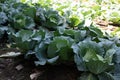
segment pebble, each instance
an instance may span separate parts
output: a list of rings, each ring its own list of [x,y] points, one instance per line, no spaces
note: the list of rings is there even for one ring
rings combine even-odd
[[[37,78],[40,74],[39,72],[35,72],[37,73],[33,73],[30,75],[30,79],[32,80],[36,80]]]
[[[20,64],[16,66],[16,68],[18,71],[23,69],[23,65]]]

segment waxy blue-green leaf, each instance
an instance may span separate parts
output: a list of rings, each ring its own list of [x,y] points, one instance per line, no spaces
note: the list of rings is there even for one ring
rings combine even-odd
[[[79,31],[75,31],[74,36],[76,42],[79,42],[85,39],[87,35],[86,33],[88,33],[84,30],[80,31],[79,29]]]
[[[109,73],[105,72],[98,75],[99,80],[117,80],[115,79],[114,79],[112,75]]]
[[[112,41],[107,39],[103,39],[101,38],[99,43],[98,44],[106,51],[110,49],[115,47],[115,43]]]
[[[24,8],[23,12],[25,15],[30,17],[34,19],[36,14],[36,9],[33,7],[27,7],[25,8]]]
[[[66,29],[64,32],[64,34],[72,37],[75,33],[76,31],[72,29]]]
[[[120,47],[118,47],[117,49],[116,47],[116,52],[113,57],[113,61],[118,64],[120,63]]]
[[[99,29],[96,27],[92,26],[88,29],[91,31],[91,35],[93,35],[93,34],[100,37],[103,37],[103,32]]]
[[[98,80],[98,78],[94,75],[91,73],[83,73],[80,78],[76,79],[79,80]]]
[[[6,14],[7,13],[1,12],[0,13],[0,24],[5,24],[3,23],[7,22],[8,18]]]
[[[13,36],[17,37],[16,38],[18,37],[19,39],[20,37],[23,42],[25,41],[29,41],[32,36],[33,32],[29,30],[21,30]]]
[[[102,46],[99,46],[96,42],[90,41],[81,41],[83,42],[79,42],[78,45],[80,49],[79,51],[79,55],[84,56],[85,56],[85,55],[89,49],[93,50],[96,54],[98,54],[102,56],[104,54],[104,50],[100,47]]]
[[[33,48],[34,47],[34,43],[32,41],[32,43],[25,41],[23,42],[17,42],[11,46],[13,47],[17,47],[23,52],[25,52]]]
[[[56,56],[59,55],[62,60],[67,60],[69,56],[70,57],[71,57],[72,51],[71,46],[74,41],[72,41],[74,40],[68,37],[61,36],[59,37],[55,37],[48,47],[47,53],[49,58],[50,57],[51,58]]]
[[[109,63],[111,63],[113,59],[113,55],[115,54],[116,50],[114,49],[111,49],[107,50],[107,51],[104,58],[105,58],[105,60]]]
[[[53,58],[47,60],[48,63],[53,64],[56,62],[59,57],[60,56],[57,56]]]
[[[45,65],[47,61],[46,52],[46,47],[47,47],[45,43],[43,42],[41,42],[37,47],[36,45],[35,52],[36,52],[35,55],[38,60],[39,61],[35,61],[35,63],[37,66],[40,65]]]
[[[32,40],[35,40],[39,42],[43,39],[45,38],[45,33],[46,35],[45,31],[41,30],[37,30],[33,31],[33,32],[32,36],[31,34]]]
[[[82,57],[77,54],[75,54],[74,57],[74,61],[76,64],[78,70],[81,71],[88,71],[86,67],[86,65]]]
[[[87,71],[87,70],[83,57],[80,55],[79,54],[80,49],[78,45],[76,44],[74,44],[70,47],[73,49],[74,55],[74,62],[75,62],[77,67],[79,71]]]
[[[107,62],[99,60],[91,60],[87,62],[86,61],[86,65],[89,71],[95,74],[99,74],[106,71],[109,67],[114,66],[113,64],[110,64]]]
[[[115,68],[113,72],[113,75],[115,80],[119,80],[120,78],[120,64],[116,63],[118,64],[115,64]]]

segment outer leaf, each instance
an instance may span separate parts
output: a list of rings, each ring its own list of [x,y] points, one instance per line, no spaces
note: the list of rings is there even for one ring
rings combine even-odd
[[[43,65],[44,65],[46,64],[46,60],[39,60],[41,61],[36,61],[34,62],[36,66]],[[38,55],[37,54],[37,56],[38,56]]]
[[[86,71],[87,70],[86,67],[85,63],[82,56],[80,54],[79,56],[79,51],[80,49],[78,45],[77,44],[73,44],[72,47],[74,54],[75,52],[74,59],[74,60],[76,64],[79,71]]]
[[[120,80],[120,64],[115,64],[115,70],[113,71],[113,75],[115,79],[116,80]]]
[[[43,43],[45,42],[41,42],[39,46],[36,46],[35,51],[36,51],[35,55],[39,61],[35,61],[35,63],[37,66],[40,65],[45,65],[47,61],[47,58],[45,52],[46,54],[46,44]]]
[[[114,54],[113,60],[114,62],[119,64],[120,62],[120,48],[117,48],[116,51],[115,56]]]
[[[96,27],[91,27],[88,29],[92,32],[91,35],[95,34],[100,37],[104,36],[103,35],[102,31]]]
[[[40,31],[34,31],[32,36],[32,40],[35,40],[39,42],[40,41],[45,37],[45,32],[42,30],[38,30]]]
[[[3,12],[0,12],[0,24],[4,24],[8,19],[7,15]]]
[[[86,73],[82,74],[80,78],[77,80],[98,80],[98,78],[94,75],[90,73]]]
[[[109,64],[110,63],[111,63],[113,59],[113,55],[115,54],[116,50],[114,49],[109,49],[106,53],[105,58]]]
[[[62,54],[64,55],[65,54],[63,53],[67,54],[69,53],[65,53],[65,52],[69,52],[67,50],[70,50],[71,52],[70,48],[72,44],[73,40],[72,39],[68,37],[61,36],[59,37],[55,37],[53,41],[53,43],[52,41],[48,47],[48,52],[47,50],[48,56],[49,57],[51,58],[57,56],[59,54],[63,55]],[[65,49],[66,47],[66,50]]]
[[[114,66],[112,65],[110,65],[106,62],[98,60],[91,60],[88,62],[86,62],[86,65],[89,71],[95,74],[99,74],[103,72],[109,68],[110,66]]]
[[[70,47],[72,48],[74,53],[77,54],[79,54],[79,50],[80,50],[79,46],[76,44],[74,44]]]
[[[32,44],[29,43],[31,42],[25,42],[27,41],[23,42],[17,42],[11,46],[13,47],[17,47],[24,52],[25,52],[33,48]]]
[[[64,32],[65,35],[73,37],[76,31],[71,29],[66,29]]]
[[[74,34],[75,41],[78,42],[84,40],[86,36],[87,35],[85,30],[81,30],[83,31],[76,31]]]
[[[31,50],[29,50],[25,55],[25,59],[30,59],[30,56],[35,54],[35,52]]]
[[[8,27],[6,26],[1,26],[0,24],[0,28],[1,32],[3,31],[7,31],[8,29]]]
[[[102,49],[101,46],[100,46],[95,42],[88,40],[89,41],[85,41],[79,42],[79,44],[78,45],[80,49],[79,54],[79,55],[84,56],[85,56],[85,55],[89,49],[93,50],[96,54],[98,54],[102,56],[104,53],[103,47]]]
[[[34,18],[29,17],[26,17],[25,22],[25,28],[29,29],[33,29],[35,27],[35,23],[33,19]]]
[[[74,60],[76,64],[79,71],[87,71],[86,65],[85,62],[84,62],[82,57],[81,57],[77,54],[74,55]]]
[[[105,72],[98,75],[99,80],[114,80],[113,76],[109,73]]]
[[[114,42],[107,39],[100,39],[101,43],[100,41],[99,44],[103,49],[104,47],[105,51],[109,50],[109,49],[113,48],[114,44]]]
[[[53,58],[47,60],[48,63],[52,64],[56,62],[59,57],[60,56],[57,56]]]
[[[28,16],[34,19],[35,17],[36,11],[34,7],[28,7],[24,8],[24,9],[23,13],[27,16]]]
[[[17,40],[17,38],[19,38],[23,41],[20,42],[24,41],[22,42],[27,41],[29,41],[33,33],[32,31],[28,30],[21,30],[17,33],[15,34],[11,34],[14,36],[14,40],[18,41]]]
[[[71,48],[67,46],[67,47],[60,48],[62,49],[59,51],[59,56],[61,60],[68,61],[73,61],[73,52]]]
[[[56,46],[56,43],[52,42],[48,47],[47,54],[48,52],[48,57],[51,58],[56,56],[59,55],[55,53],[59,50],[58,49]]]

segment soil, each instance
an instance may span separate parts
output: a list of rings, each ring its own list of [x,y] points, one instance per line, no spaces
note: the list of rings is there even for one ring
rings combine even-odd
[[[98,26],[101,30],[106,31],[112,32],[113,31],[119,28],[118,26],[120,26],[120,25],[115,25],[110,22],[104,21],[105,20],[95,19],[94,21]]]
[[[36,67],[28,61],[21,62],[17,62],[13,59],[0,59],[0,80],[31,80],[30,77],[30,76],[32,73],[36,73],[38,72],[40,73],[37,78],[32,80],[76,80],[78,76],[78,74],[79,74],[81,73],[77,71],[76,67],[72,66],[61,65],[55,66],[48,65],[46,66],[42,66]],[[22,70],[17,70],[16,68],[17,64],[18,66],[19,64],[23,66]]]
[[[15,68],[14,61],[11,59],[0,59],[0,80],[30,80],[29,77],[30,72],[30,68],[24,68],[23,70],[19,71],[18,72]]]

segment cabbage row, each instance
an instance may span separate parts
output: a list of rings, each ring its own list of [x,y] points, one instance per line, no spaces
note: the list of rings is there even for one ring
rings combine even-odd
[[[0,40],[5,36],[9,37],[8,38],[7,42],[11,45],[11,47],[19,49],[22,53],[18,55],[24,55],[26,59],[32,59],[34,62],[36,66],[49,64],[53,65],[62,64],[75,64],[78,70],[82,72],[81,76],[77,79],[80,80],[119,80],[120,72],[120,42],[119,38],[115,37],[110,37],[109,35],[105,34],[92,23],[88,20],[83,20],[79,23],[79,18],[72,17],[67,17],[63,15],[61,15],[58,11],[48,7],[38,4],[28,4],[19,2],[11,1],[3,1],[0,5]],[[0,55],[2,56],[0,57],[6,57],[4,56]],[[6,35],[3,34],[8,34]]]

